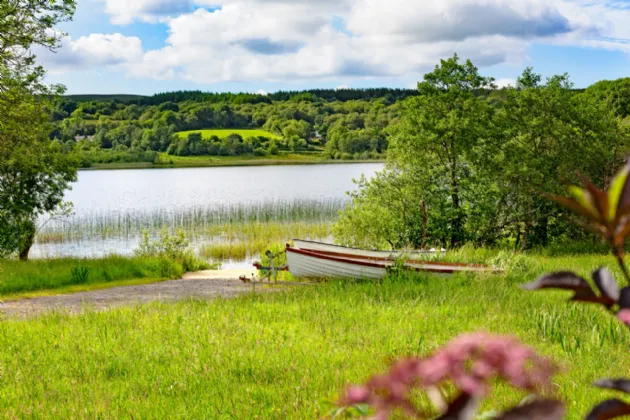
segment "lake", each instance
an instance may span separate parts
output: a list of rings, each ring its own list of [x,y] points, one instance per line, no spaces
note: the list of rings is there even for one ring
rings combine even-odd
[[[39,239],[32,251],[32,258],[68,256],[78,257],[99,256],[114,253],[129,255],[137,245],[139,229],[150,229],[165,225],[172,227],[191,226],[201,223],[205,225],[236,215],[246,222],[253,212],[272,219],[276,213],[292,212],[297,217],[327,217],[334,213],[348,201],[347,192],[356,188],[352,180],[364,175],[370,177],[383,168],[381,163],[360,164],[298,165],[246,167],[195,168],[80,171],[76,182],[65,197],[74,204],[74,216],[66,220],[48,223],[41,234],[48,234],[47,240]]]

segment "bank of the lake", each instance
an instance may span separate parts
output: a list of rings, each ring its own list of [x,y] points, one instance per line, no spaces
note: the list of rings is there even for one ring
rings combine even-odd
[[[292,165],[348,164],[365,163],[383,163],[385,160],[349,160],[331,159],[326,157],[320,153],[312,153],[308,154],[304,153],[284,154],[273,156],[255,156],[251,155],[239,156],[172,156],[161,152],[153,162],[138,161],[128,162],[94,163],[89,166],[81,168],[81,170],[96,170],[137,169],[164,168],[185,168],[259,166]]]

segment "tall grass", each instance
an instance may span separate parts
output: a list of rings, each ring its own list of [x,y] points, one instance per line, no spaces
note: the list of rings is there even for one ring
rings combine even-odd
[[[125,258],[112,256],[101,259],[57,259],[35,260],[26,262],[11,260],[0,260],[0,296],[4,296],[18,293],[61,288],[69,286],[108,283],[125,280],[178,278],[183,274],[183,267],[175,262],[161,258]]]
[[[318,224],[334,220],[345,204],[346,200],[298,200],[296,201],[279,201],[254,204],[218,205],[202,208],[181,209],[170,211],[165,209],[153,211],[131,211],[119,213],[109,212],[94,212],[76,216],[66,220],[49,223],[37,236],[37,243],[59,243],[95,239],[122,238],[137,237],[144,229],[155,233],[164,227],[184,230],[190,238],[196,238],[228,234],[236,229],[243,231],[243,226],[249,224],[260,226],[264,223],[288,224],[308,222]]]
[[[117,309],[104,313],[89,313],[73,317],[52,315],[29,321],[6,320],[0,323],[0,408],[6,417],[105,418],[214,418],[305,419],[326,417],[332,400],[349,384],[362,382],[375,372],[383,371],[394,359],[409,355],[426,355],[460,333],[481,330],[515,336],[557,362],[563,370],[554,380],[554,391],[568,403],[569,419],[582,419],[592,405],[614,394],[596,390],[590,384],[599,377],[616,377],[630,362],[630,333],[597,307],[568,305],[565,301],[569,294],[556,292],[528,294],[517,287],[545,271],[572,268],[584,275],[607,260],[600,256],[574,256],[559,258],[524,256],[521,270],[508,270],[506,275],[458,275],[448,278],[426,275],[389,279],[382,282],[334,281],[316,286],[281,290],[276,293],[254,294],[231,300],[161,304]],[[526,395],[499,385],[483,409],[499,408],[518,403]]]

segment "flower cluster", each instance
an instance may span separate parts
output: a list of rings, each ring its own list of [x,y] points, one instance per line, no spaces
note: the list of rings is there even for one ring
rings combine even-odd
[[[427,389],[432,388],[446,381],[452,381],[460,390],[469,395],[480,397],[488,393],[490,380],[497,377],[506,381],[515,387],[530,390],[547,387],[555,370],[552,364],[515,339],[483,333],[476,333],[459,336],[429,358],[410,358],[397,362],[386,374],[373,377],[366,385],[349,387],[340,403],[346,406],[361,404],[368,404],[376,410],[378,419],[386,419],[393,410],[400,409],[411,415],[420,415],[409,398],[413,389]]]

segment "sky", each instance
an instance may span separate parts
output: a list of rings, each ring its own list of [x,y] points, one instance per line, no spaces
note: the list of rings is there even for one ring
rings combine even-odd
[[[513,84],[525,68],[530,66],[545,77],[568,72],[576,87],[583,88],[599,80],[630,77],[630,0],[194,0],[79,0],[74,20],[63,24],[58,28],[65,33],[59,51],[36,50],[39,62],[48,69],[48,82],[65,84],[69,94],[151,94],[176,90],[251,92],[268,92],[317,88],[345,88],[386,87],[411,88],[442,59],[457,53],[462,59],[471,59],[483,75],[494,77],[499,86]]]

